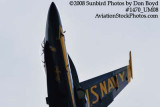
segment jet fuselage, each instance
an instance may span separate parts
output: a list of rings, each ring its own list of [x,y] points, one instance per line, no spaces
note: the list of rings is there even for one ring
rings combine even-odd
[[[65,45],[65,42],[62,27],[60,17],[57,9],[54,3],[52,3],[49,10],[48,15],[46,29],[46,35],[44,41],[44,56],[46,72],[47,77],[48,95],[47,102],[49,103],[50,107],[75,107],[74,89],[73,84],[71,72]]]

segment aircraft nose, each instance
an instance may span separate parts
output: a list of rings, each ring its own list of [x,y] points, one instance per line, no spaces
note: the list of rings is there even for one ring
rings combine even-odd
[[[58,37],[59,33],[59,27],[61,26],[62,28],[62,26],[59,13],[55,4],[53,3],[55,2],[52,2],[49,9],[48,14],[46,28],[45,41],[48,41],[50,45],[54,46],[55,42],[55,41]]]

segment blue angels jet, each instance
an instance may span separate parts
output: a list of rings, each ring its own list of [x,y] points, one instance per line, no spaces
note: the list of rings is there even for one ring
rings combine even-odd
[[[46,73],[47,81],[48,97],[46,98],[47,104],[51,107],[107,107],[113,100],[130,81],[132,77],[132,69],[131,52],[130,55],[129,65],[123,67],[119,69],[113,71],[94,78],[80,83],[78,77],[76,69],[68,53],[67,52],[65,44],[65,39],[59,14],[57,9],[54,3],[51,3],[48,14],[46,28],[46,32],[44,40],[44,61]]]

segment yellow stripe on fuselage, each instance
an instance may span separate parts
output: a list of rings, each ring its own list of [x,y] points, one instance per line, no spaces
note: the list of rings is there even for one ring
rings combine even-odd
[[[73,106],[75,107],[75,102],[73,94],[73,92],[72,88],[73,90],[72,86],[70,74],[68,62],[67,58],[67,54],[65,45],[64,36],[61,36],[62,29],[60,25],[59,27],[59,37],[62,48],[62,51],[64,59],[65,65],[67,72],[67,74],[69,85],[70,90],[72,99]]]

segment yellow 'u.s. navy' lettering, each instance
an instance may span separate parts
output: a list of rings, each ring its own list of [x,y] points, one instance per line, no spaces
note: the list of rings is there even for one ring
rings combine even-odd
[[[111,79],[115,87],[118,88],[119,85],[117,75],[113,77],[111,77]]]
[[[91,103],[94,104],[98,102],[99,100],[99,95],[92,89],[96,89],[97,87],[97,85],[93,85],[95,86],[92,86],[90,90],[91,90],[91,92],[96,98],[96,100]]]
[[[90,104],[96,104],[100,99],[101,98],[105,97],[108,94],[112,92],[116,87],[117,90],[119,86],[120,88],[119,84],[120,85],[127,80],[125,79],[128,78],[128,82],[129,82],[132,76],[131,71],[129,67],[130,66],[127,66],[127,70],[122,71],[107,79],[93,86],[92,86],[88,89],[86,89],[86,94],[88,101],[89,107],[90,107]],[[89,98],[92,97],[92,99]]]
[[[104,94],[107,94],[107,90],[106,83],[104,80],[103,83],[100,83],[101,97],[104,97]]]
[[[108,80],[108,92],[112,91],[110,90],[115,88],[114,87],[114,86],[110,78]]]
[[[121,75],[121,73],[119,73],[120,79],[121,77],[122,83],[124,80],[124,70]]]

